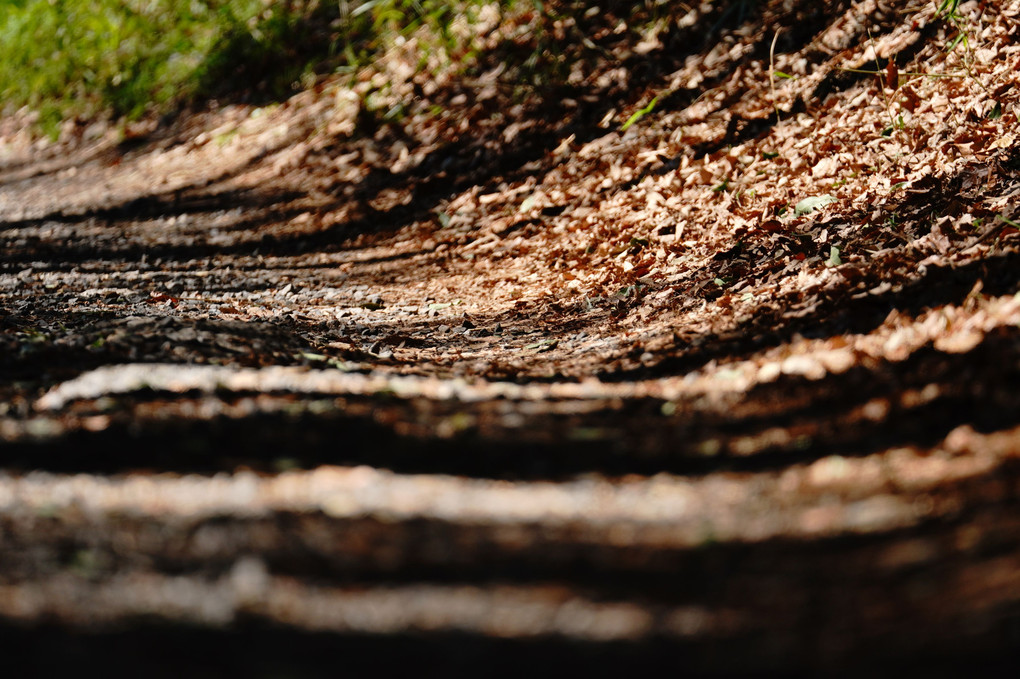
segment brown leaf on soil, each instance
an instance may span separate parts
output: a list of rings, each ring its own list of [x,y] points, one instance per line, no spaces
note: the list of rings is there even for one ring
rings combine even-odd
[[[899,85],[899,72],[896,64],[894,58],[890,58],[885,70],[885,87],[894,91],[898,89]]]
[[[147,303],[152,304],[167,304],[173,307],[177,307],[179,304],[179,299],[171,295],[165,293],[151,292],[149,298],[147,299]]]
[[[758,229],[769,233],[776,232],[785,231],[786,227],[783,223],[775,219],[774,219],[764,221],[757,226]]]

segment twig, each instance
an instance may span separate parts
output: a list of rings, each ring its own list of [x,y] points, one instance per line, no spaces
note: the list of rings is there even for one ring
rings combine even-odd
[[[908,71],[900,71],[899,75],[907,77],[920,77],[943,78],[965,78],[969,77],[966,73],[960,74],[932,73]],[[845,72],[870,75],[879,76],[883,75],[882,71],[865,69],[861,69],[841,67],[836,67],[836,70]]]
[[[780,26],[775,33],[770,48],[770,66],[769,75],[771,96],[777,119],[777,124],[781,123],[780,112],[776,98],[774,82],[775,64],[774,54],[778,38],[782,30]]]

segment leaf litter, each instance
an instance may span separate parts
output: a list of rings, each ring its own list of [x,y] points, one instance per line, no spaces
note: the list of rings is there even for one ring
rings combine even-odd
[[[125,152],[114,128],[39,143],[13,121],[0,125],[0,351],[0,440],[18,453],[0,487],[9,514],[36,512],[32,483],[79,482],[89,503],[121,498],[95,525],[114,545],[121,515],[143,506],[149,497],[90,480],[112,467],[127,483],[153,483],[176,516],[238,489],[210,490],[196,480],[226,471],[265,516],[284,522],[304,511],[353,518],[400,545],[399,527],[444,521],[463,553],[489,559],[472,521],[504,526],[525,497],[530,516],[492,548],[498,558],[574,588],[555,559],[592,559],[618,574],[716,542],[748,550],[782,578],[808,562],[852,588],[875,562],[886,586],[910,588],[909,572],[949,593],[940,616],[910,613],[868,598],[880,626],[824,620],[793,657],[849,658],[885,635],[904,653],[955,635],[975,618],[995,629],[1020,592],[1000,587],[986,607],[964,593],[1011,566],[981,554],[1015,560],[1015,528],[994,478],[1014,481],[1017,432],[1017,190],[1017,3],[959,3],[960,24],[947,24],[932,4],[860,3],[765,2],[756,20],[725,27],[707,45],[692,38],[715,9],[686,9],[632,55],[587,62],[560,91],[519,93],[494,68],[471,81],[450,70],[419,76],[413,37],[351,83],[329,80],[271,109],[234,105],[137,132],[147,143]],[[763,602],[723,593],[708,601],[674,591],[669,605],[704,605],[708,622],[687,637],[709,643],[728,634],[715,616],[733,610],[747,634],[774,641],[804,626],[793,603],[765,630]],[[295,589],[282,600],[257,599],[241,612],[270,621],[288,604],[298,625],[348,630],[341,619],[314,618],[316,591]],[[3,586],[33,588],[35,606],[2,608],[5,618],[90,620],[43,584],[24,579]],[[771,539],[831,540],[854,535],[867,550],[826,541],[845,569],[808,550],[768,551]],[[111,602],[112,616],[128,616],[146,601],[142,590],[101,591],[72,578],[67,586]],[[97,451],[90,462],[68,451],[131,436],[162,464]],[[394,597],[421,606],[418,622],[387,617],[386,630],[409,630],[443,606],[411,586]],[[216,593],[237,583],[204,578],[197,547],[179,586]],[[318,487],[334,472],[338,490],[299,507],[281,499]],[[298,469],[251,486],[241,466],[272,476],[271,461],[283,455]],[[528,24],[519,14],[479,37],[491,47]],[[367,570],[385,568],[349,534],[335,534]],[[231,442],[189,457],[174,436]],[[650,624],[616,627],[628,639],[675,633]],[[495,635],[481,617],[461,616],[448,627]],[[406,575],[421,565],[413,549],[389,564]],[[523,591],[562,616],[565,604],[550,593]],[[631,585],[627,606],[666,595]],[[252,539],[250,548],[261,565],[277,547]],[[406,115],[372,122],[371,113],[399,105]],[[39,466],[54,476],[22,482],[17,474]],[[308,547],[345,573],[332,547]],[[615,50],[629,49],[623,31],[603,36]],[[75,517],[57,512],[56,524],[75,536]],[[547,633],[589,638],[564,622]],[[111,568],[135,569],[110,546]],[[630,547],[648,558],[628,561],[618,549]],[[145,571],[161,587],[175,574]],[[153,476],[126,473],[141,467],[171,473]],[[465,568],[452,557],[436,568]],[[835,606],[831,591],[810,592]],[[612,608],[606,620],[632,619]]]

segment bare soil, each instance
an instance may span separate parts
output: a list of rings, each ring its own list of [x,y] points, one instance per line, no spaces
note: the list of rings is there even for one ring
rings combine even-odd
[[[342,664],[350,674],[477,674],[670,673],[898,674],[908,668],[943,675],[1010,668],[1020,637],[1020,280],[1017,16],[1019,3],[963,3],[959,28],[935,18],[930,3],[776,2],[704,7],[631,45],[623,33],[597,33],[607,55],[557,88],[521,95],[493,69],[476,78],[414,75],[415,41],[391,53],[353,87],[329,79],[277,106],[234,105],[119,130],[100,122],[69,123],[59,142],[38,141],[14,118],[0,125],[0,648],[30,676],[65,672],[101,657],[112,672],[325,676]],[[967,30],[968,44],[946,49],[957,30]],[[657,94],[656,107],[622,129]],[[399,101],[405,117],[380,118]]]

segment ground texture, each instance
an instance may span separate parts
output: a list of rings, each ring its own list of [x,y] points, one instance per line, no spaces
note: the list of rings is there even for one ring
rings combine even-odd
[[[456,672],[567,674],[662,666],[697,673],[891,673],[911,665],[939,675],[1006,665],[1020,640],[1020,247],[1017,2],[961,4],[956,23],[936,18],[932,3],[787,1],[691,7],[630,42],[610,11],[560,26],[565,44],[583,32],[599,51],[556,86],[521,93],[495,64],[476,77],[416,76],[413,39],[350,88],[328,80],[278,106],[237,105],[125,130],[69,122],[59,142],[38,142],[13,118],[0,127],[0,646],[44,675],[108,652],[112,670],[147,664],[176,677],[202,652],[216,651],[209,675],[294,676],[395,672],[411,660],[425,677]],[[475,29],[497,49],[520,26],[496,19]]]

